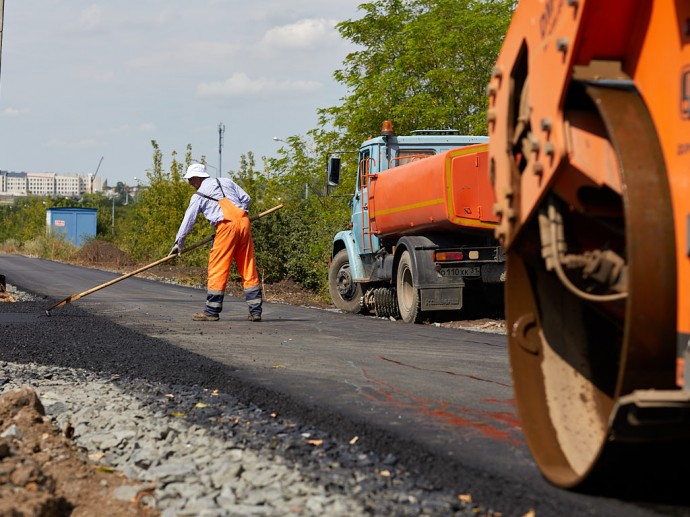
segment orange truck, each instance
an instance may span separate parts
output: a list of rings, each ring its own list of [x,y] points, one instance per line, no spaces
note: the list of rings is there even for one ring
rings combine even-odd
[[[502,290],[505,278],[505,258],[493,234],[497,219],[493,212],[495,199],[489,178],[487,137],[457,135],[456,131],[416,131],[409,135],[395,136],[390,120],[383,123],[381,135],[363,142],[358,152],[359,164],[349,229],[335,234],[329,271],[329,290],[335,306],[346,312],[358,313],[362,312],[417,323],[439,312],[464,309],[489,310],[503,305]],[[329,161],[329,182],[333,186],[339,182],[340,160],[333,156]]]
[[[510,361],[517,403],[528,445],[543,475],[555,485],[568,488],[617,481],[624,475],[642,475],[659,462],[658,475],[687,447],[690,431],[690,189],[690,2],[675,0],[521,0],[516,9],[488,86],[489,166],[497,201],[495,211],[500,220],[495,232],[507,255],[506,312]]]

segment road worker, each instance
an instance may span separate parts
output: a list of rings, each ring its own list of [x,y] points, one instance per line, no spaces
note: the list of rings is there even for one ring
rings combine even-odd
[[[262,307],[262,290],[256,267],[250,222],[247,212],[251,199],[245,191],[229,178],[210,178],[203,163],[194,163],[189,166],[184,177],[196,190],[191,199],[178,231],[170,254],[179,254],[184,245],[184,241],[194,225],[200,211],[215,229],[215,236],[209,256],[206,306],[203,312],[193,314],[192,319],[196,321],[217,321],[222,308],[226,285],[233,260],[242,279],[245,299],[249,309],[249,320],[255,322],[261,321]]]

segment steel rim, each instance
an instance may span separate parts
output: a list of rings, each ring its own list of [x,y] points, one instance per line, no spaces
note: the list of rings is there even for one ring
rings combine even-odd
[[[344,301],[352,301],[355,292],[355,288],[349,268],[349,264],[345,264],[338,270],[337,277],[337,289],[339,294]]]

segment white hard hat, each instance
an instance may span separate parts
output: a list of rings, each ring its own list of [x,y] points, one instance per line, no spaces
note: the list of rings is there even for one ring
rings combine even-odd
[[[185,179],[189,179],[193,177],[197,177],[206,178],[210,177],[208,173],[206,172],[206,168],[204,164],[198,163],[193,163],[188,167],[187,171],[183,177]]]

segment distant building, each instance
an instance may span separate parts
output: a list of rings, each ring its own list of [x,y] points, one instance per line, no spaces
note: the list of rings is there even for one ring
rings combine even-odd
[[[5,179],[4,183],[6,188],[3,192],[3,194],[18,196],[26,196],[27,194],[28,185],[25,173],[18,173],[8,172],[6,173],[2,173]]]
[[[83,175],[75,174],[68,174],[0,171],[0,196],[26,196],[30,195],[58,197],[78,197],[83,194],[103,191],[103,179],[92,174]]]

